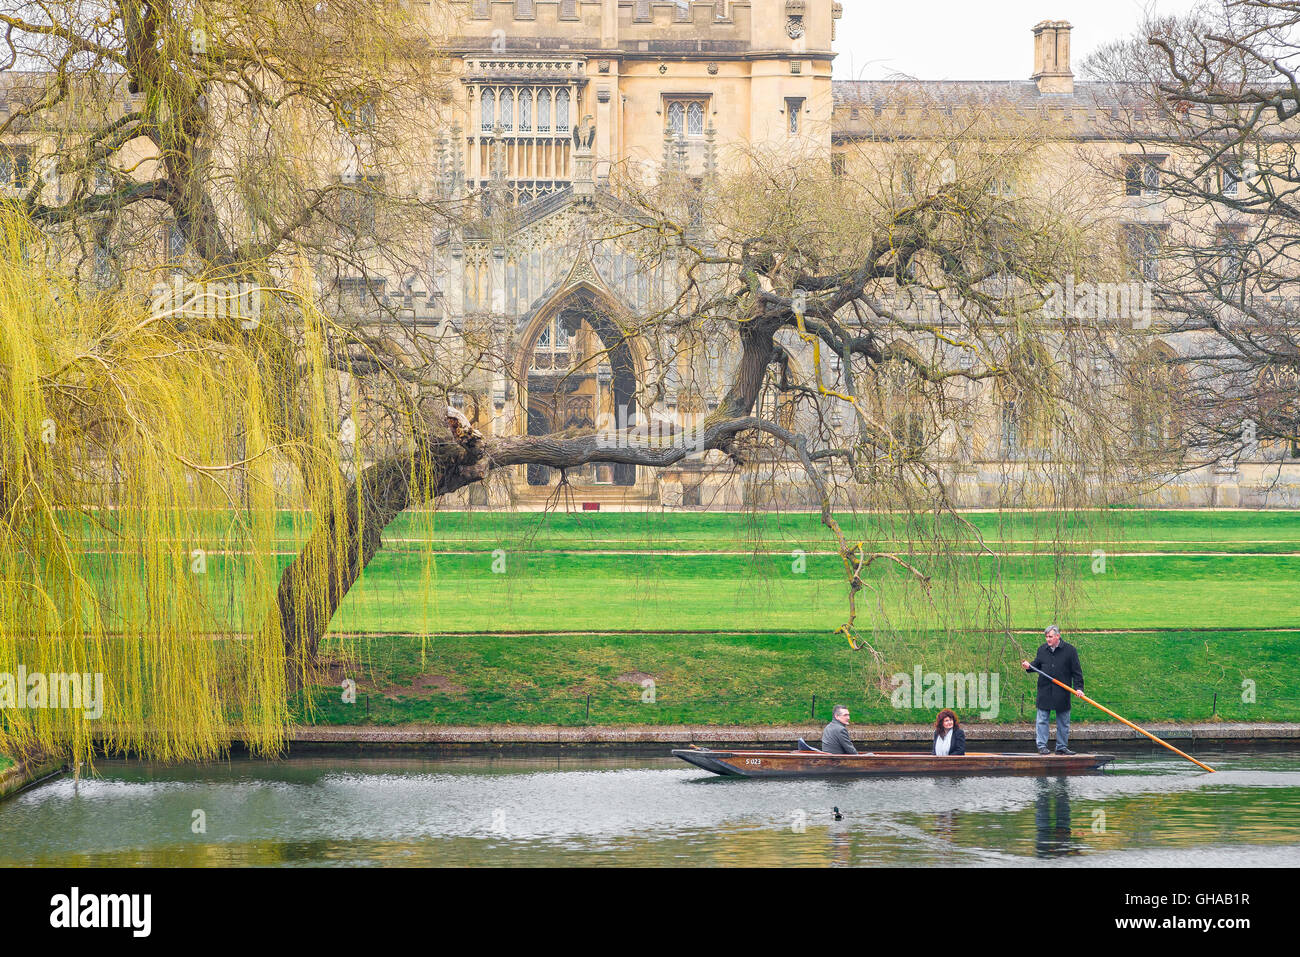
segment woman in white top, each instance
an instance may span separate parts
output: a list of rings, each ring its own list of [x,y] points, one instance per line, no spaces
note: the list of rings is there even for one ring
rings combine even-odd
[[[938,714],[934,734],[933,753],[938,756],[957,755],[965,755],[965,735],[959,724],[957,717],[951,709],[944,709]]]

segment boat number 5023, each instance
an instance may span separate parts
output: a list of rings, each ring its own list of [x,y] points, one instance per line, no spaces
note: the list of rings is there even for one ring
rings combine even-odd
[[[746,758],[745,761],[746,765],[762,765],[762,759],[756,758]]]

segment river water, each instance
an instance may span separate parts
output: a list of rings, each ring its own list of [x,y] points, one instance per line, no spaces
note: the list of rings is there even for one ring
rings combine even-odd
[[[1128,755],[1102,774],[1044,779],[1007,777],[754,780],[716,777],[671,759],[590,757],[296,757],[277,762],[242,759],[200,766],[165,767],[124,760],[100,760],[93,778],[53,780],[0,805],[0,866],[27,865],[477,865],[736,866],[795,865],[1300,866],[1300,753],[1197,753],[1219,771],[1210,775],[1173,756]]]

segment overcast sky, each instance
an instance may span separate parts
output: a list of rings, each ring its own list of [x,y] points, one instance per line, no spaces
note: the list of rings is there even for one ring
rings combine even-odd
[[[1032,71],[1032,26],[1044,20],[1067,19],[1072,25],[1072,62],[1076,67],[1097,46],[1133,32],[1149,6],[1166,15],[1185,13],[1196,5],[1195,0],[941,0],[912,0],[900,3],[883,0],[842,0],[845,12],[837,27],[835,78],[882,79],[900,73],[919,79],[992,80],[1028,79]]]

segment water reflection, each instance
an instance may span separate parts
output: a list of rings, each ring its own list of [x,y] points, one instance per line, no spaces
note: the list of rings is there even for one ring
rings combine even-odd
[[[912,866],[1208,863],[1218,866],[1300,864],[1300,755],[1216,755],[1220,773],[1207,776],[1181,761],[1149,756],[1122,758],[1116,773],[1065,778],[722,779],[666,758],[423,758],[417,757],[297,758],[277,763],[249,760],[176,768],[121,761],[102,761],[95,778],[61,779],[0,805],[0,865],[88,864],[115,865],[501,865]],[[196,835],[191,828],[194,810],[203,809],[208,829]]]
[[[1080,849],[1073,840],[1069,786],[1068,778],[1036,778],[1035,813],[1035,850],[1038,857],[1050,858],[1081,853]]]

